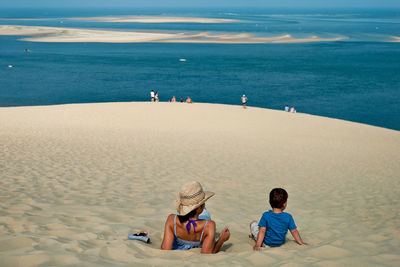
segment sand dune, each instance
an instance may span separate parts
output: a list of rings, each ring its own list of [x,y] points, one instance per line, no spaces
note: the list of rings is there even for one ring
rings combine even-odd
[[[338,41],[347,37],[327,38],[321,38],[316,36],[312,36],[308,38],[294,38],[289,35],[284,35],[276,37],[257,37],[247,33],[235,34],[212,34],[207,32],[199,33],[193,33],[145,32],[141,31],[133,32],[129,32],[106,30],[101,30],[55,27],[27,26],[4,25],[0,25],[0,35],[31,36],[20,39],[24,41],[37,42],[90,42],[113,43],[141,43],[146,42],[169,43],[288,43],[311,42]]]
[[[159,103],[105,103],[31,107],[0,108],[0,266],[81,266],[192,265],[222,265],[349,266],[397,266],[400,260],[400,233],[398,229],[399,215],[400,133],[397,131],[298,113],[294,114],[251,107],[245,110],[239,106],[204,104]],[[197,249],[183,252],[160,250],[164,221],[167,215],[174,212],[173,205],[174,196],[182,184],[191,180],[199,180],[206,190],[212,190],[217,194],[207,202],[207,207],[220,230],[227,224],[231,229],[231,238],[218,254],[203,256]],[[267,207],[266,195],[274,187],[285,187],[289,193],[288,211],[293,215],[303,239],[312,245],[308,247],[297,246],[289,234],[287,243],[280,248],[267,248],[260,252],[252,252],[253,242],[247,238],[249,221],[258,218]],[[151,244],[127,240],[127,234],[137,230],[147,230],[152,240]]]

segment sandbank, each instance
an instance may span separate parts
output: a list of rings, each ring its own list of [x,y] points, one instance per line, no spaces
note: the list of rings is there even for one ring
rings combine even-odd
[[[390,42],[400,42],[400,37],[392,36],[392,38],[393,40],[388,41]]]
[[[62,18],[7,18],[0,18],[0,20],[19,21],[50,21],[55,20],[86,21],[96,22],[121,23],[200,23],[204,24],[215,23],[232,23],[237,22],[240,20],[228,19],[207,18],[199,17],[182,17],[160,16],[122,16],[114,17],[108,16],[106,17],[84,17]]]
[[[0,18],[0,20],[11,21],[46,21],[53,20],[55,19],[41,18]]]
[[[31,36],[20,39],[24,41],[37,42],[90,42],[113,43],[140,43],[145,42],[168,43],[286,43],[315,42],[338,41],[346,37],[328,38],[321,38],[317,36],[312,36],[308,38],[295,38],[289,35],[285,35],[274,37],[257,37],[250,34],[243,33],[239,34],[217,34],[205,32],[199,33],[189,33],[183,32],[179,33],[159,32],[148,32],[140,31],[132,32],[109,30],[101,30],[55,27],[27,26],[5,25],[0,25],[0,35]]]
[[[123,22],[125,23],[129,22],[140,23],[229,23],[238,22],[238,20],[228,19],[205,18],[199,17],[181,17],[159,16],[119,16],[117,17],[92,17],[72,18],[68,18],[68,20],[86,21],[103,22],[112,22],[119,23]]]
[[[295,114],[259,108],[212,104],[152,103],[112,103],[0,108],[0,266],[84,266],[191,265],[214,266],[223,265],[246,266],[284,265],[289,266],[397,266],[400,260],[399,204],[400,198],[400,132],[371,126],[299,113]],[[197,249],[186,251],[160,251],[164,221],[167,215],[174,212],[174,198],[181,185],[192,180],[199,180],[206,189],[217,193],[205,204],[217,225],[218,232],[227,224],[231,231],[231,238],[217,255],[202,256]],[[299,247],[288,233],[286,245],[276,248],[266,248],[259,253],[252,250],[253,241],[248,238],[248,225],[251,220],[258,220],[263,212],[268,209],[267,194],[273,187],[285,187],[289,193],[287,212],[291,213],[303,238],[311,246]],[[137,230],[148,230],[152,244],[127,240],[127,234]]]

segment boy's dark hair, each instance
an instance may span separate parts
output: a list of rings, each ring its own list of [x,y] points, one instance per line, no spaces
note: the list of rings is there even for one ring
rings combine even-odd
[[[288,198],[288,194],[285,189],[279,188],[274,188],[270,193],[269,198],[269,202],[272,208],[276,208],[280,209],[283,208],[284,203],[286,203]]]

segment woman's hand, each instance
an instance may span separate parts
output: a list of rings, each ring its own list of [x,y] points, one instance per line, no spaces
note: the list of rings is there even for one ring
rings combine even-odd
[[[220,239],[224,242],[228,240],[229,240],[230,236],[230,232],[228,228],[229,227],[225,227],[221,232],[220,235]]]

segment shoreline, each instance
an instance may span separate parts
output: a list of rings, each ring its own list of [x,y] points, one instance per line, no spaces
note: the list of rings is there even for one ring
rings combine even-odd
[[[121,23],[125,23],[129,22],[136,23],[199,23],[203,24],[214,23],[230,23],[239,22],[239,20],[229,19],[206,18],[198,17],[178,17],[172,16],[174,17],[168,16],[116,16],[118,17],[112,16],[106,17],[84,17],[66,18],[67,20],[78,21],[106,22]]]
[[[165,16],[145,16],[116,16],[94,17],[77,17],[55,18],[0,18],[0,20],[13,21],[79,21],[102,22],[125,23],[129,22],[136,23],[198,23],[202,24],[219,23],[230,23],[239,22],[239,20],[231,19],[206,18],[202,17],[187,17]]]
[[[110,43],[142,43],[146,42],[161,43],[208,43],[245,44],[268,43],[297,43],[324,42],[340,41],[348,37],[325,38],[321,38],[317,36],[313,36],[306,38],[295,38],[288,34],[274,37],[257,37],[247,33],[231,34],[213,34],[208,32],[194,33],[189,33],[183,32],[179,33],[157,32],[147,32],[141,31],[133,32],[129,32],[106,30],[100,30],[73,28],[52,27],[32,26],[0,25],[0,35],[29,36],[21,39],[21,41],[38,42],[87,42]]]

